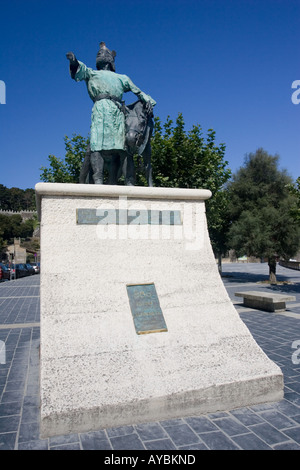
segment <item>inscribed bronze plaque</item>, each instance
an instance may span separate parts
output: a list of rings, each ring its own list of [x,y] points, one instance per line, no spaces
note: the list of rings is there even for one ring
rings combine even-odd
[[[138,335],[143,334],[159,332],[166,332],[167,328],[159,302],[154,283],[148,283],[150,284],[127,285],[127,291],[135,328]]]
[[[151,210],[119,209],[92,209],[78,208],[76,211],[76,220],[78,225],[98,225],[96,224],[107,225],[111,224],[120,225],[182,225],[181,211],[177,210]]]

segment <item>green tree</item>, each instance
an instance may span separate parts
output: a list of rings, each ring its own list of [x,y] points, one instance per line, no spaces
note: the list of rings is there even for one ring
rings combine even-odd
[[[34,217],[23,222],[20,214],[6,215],[0,214],[0,236],[2,239],[2,244],[6,244],[12,242],[14,237],[15,238],[19,237],[24,238],[31,237],[34,230],[37,224],[37,219],[38,218]]]
[[[12,216],[0,214],[0,221],[1,235],[3,239],[7,242],[14,238],[15,237],[20,237],[21,235],[21,229],[20,229],[22,222],[22,218],[20,214],[10,215]]]
[[[205,139],[200,125],[194,125],[190,131],[185,131],[185,126],[182,114],[179,113],[174,126],[172,121],[169,116],[163,126],[162,126],[159,118],[155,118],[154,135],[152,141],[152,163],[155,186],[210,189],[213,193],[221,188],[230,177],[231,173],[229,169],[226,169],[228,162],[224,160],[225,152],[225,144],[215,145],[215,130],[209,129],[206,139]]]
[[[154,186],[210,189],[213,195],[206,203],[206,207],[208,226],[213,249],[219,260],[219,269],[221,265],[221,256],[226,250],[226,234],[229,221],[225,216],[228,198],[225,186],[231,175],[231,170],[227,167],[228,163],[225,159],[225,144],[215,145],[215,131],[210,128],[207,132],[207,137],[203,136],[201,125],[193,125],[191,131],[186,131],[183,116],[179,113],[175,123],[168,117],[163,126],[159,118],[155,118],[154,134],[152,141],[152,162]]]
[[[294,184],[289,184],[287,187],[290,193],[294,196],[295,200],[290,209],[290,212],[293,218],[300,224],[300,178],[299,176]]]
[[[33,232],[37,224],[37,220],[36,218],[32,218],[24,221],[20,226],[20,237],[23,238],[27,238],[32,237]]]
[[[35,190],[32,188],[28,188],[23,191],[22,206],[23,204],[22,210],[36,210]]]
[[[33,188],[28,188],[24,190],[15,187],[9,188],[5,187],[4,185],[0,185],[0,209],[3,210],[19,211],[24,210],[35,210],[36,208],[35,196],[35,192]]]
[[[3,210],[11,210],[10,201],[10,193],[8,188],[1,184],[0,185],[0,209]]]
[[[299,247],[300,237],[299,228],[290,213],[290,208],[294,201],[294,196],[288,191],[287,186],[292,182],[286,171],[278,169],[279,155],[271,156],[261,148],[246,156],[244,165],[234,174],[232,182],[228,186],[230,203],[229,212],[231,219],[231,226],[229,232],[229,244],[240,255],[244,254],[251,256],[268,259],[270,282],[276,282],[276,260],[279,256],[287,260],[296,253]]]
[[[78,183],[79,181],[80,170],[85,154],[88,145],[89,139],[85,138],[80,135],[76,135],[74,134],[72,138],[65,136],[64,140],[65,144],[65,155],[64,160],[53,155],[47,156],[50,163],[50,168],[43,167],[39,168],[42,172],[40,176],[42,181],[47,182],[72,183]]]

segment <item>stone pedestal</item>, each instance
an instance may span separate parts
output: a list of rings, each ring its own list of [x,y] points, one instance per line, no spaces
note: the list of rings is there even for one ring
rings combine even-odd
[[[38,183],[36,189],[41,225],[41,437],[207,413],[282,399],[283,393],[283,379],[281,371],[260,349],[234,308],[222,283],[213,254],[206,226],[205,200],[210,197],[210,191],[181,189]],[[163,314],[163,327],[154,332],[150,329],[138,332],[134,319],[136,305],[130,301],[128,285],[153,285],[159,304],[157,308]],[[143,327],[143,312],[139,311],[140,319]]]

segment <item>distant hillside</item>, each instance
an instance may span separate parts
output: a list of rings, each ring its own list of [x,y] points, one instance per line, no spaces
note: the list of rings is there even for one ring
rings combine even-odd
[[[12,211],[16,212],[25,211],[36,211],[35,190],[30,188],[23,190],[19,188],[14,187],[10,188],[5,187],[4,185],[0,184],[0,210],[7,211]]]

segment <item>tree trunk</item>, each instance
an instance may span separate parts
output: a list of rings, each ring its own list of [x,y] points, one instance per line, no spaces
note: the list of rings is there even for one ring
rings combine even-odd
[[[276,258],[274,257],[272,257],[268,259],[269,271],[269,279],[270,283],[275,284],[276,284]]]

